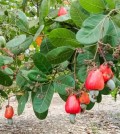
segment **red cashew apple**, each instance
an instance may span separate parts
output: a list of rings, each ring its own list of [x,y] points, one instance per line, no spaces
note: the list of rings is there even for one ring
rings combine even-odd
[[[81,112],[81,109],[79,101],[76,97],[76,95],[70,95],[67,100],[65,106],[65,111],[70,114],[70,122],[74,124],[75,122],[75,120],[76,114]]]
[[[95,102],[97,101],[97,97],[99,93],[99,90],[103,90],[104,86],[104,81],[103,76],[100,70],[98,69],[90,71],[86,79],[85,84],[86,89],[90,91],[90,101],[94,103]]]
[[[78,100],[76,97],[76,95],[70,95],[67,100],[65,106],[65,110],[67,113],[74,114],[80,113],[81,110],[79,101]]]
[[[87,77],[85,82],[85,86],[87,90],[102,90],[104,87],[104,80],[101,72],[99,71],[101,70],[96,69],[98,70],[94,70],[90,71]]]
[[[102,64],[101,66],[100,64],[99,70],[102,72],[103,76],[104,82],[106,82],[112,78],[113,78],[113,74],[114,75],[111,69],[108,65],[109,64]]]
[[[58,11],[58,16],[61,16],[67,14],[67,10],[63,7],[61,7]]]
[[[4,113],[5,118],[9,119],[13,119],[12,118],[14,114],[14,110],[12,106],[8,105],[6,106],[5,115]]]

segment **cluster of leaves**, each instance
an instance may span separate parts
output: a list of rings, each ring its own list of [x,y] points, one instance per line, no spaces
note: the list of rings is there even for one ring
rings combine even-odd
[[[116,97],[120,84],[119,79],[119,59],[120,57],[114,58],[113,54],[117,49],[119,45],[120,31],[120,4],[119,0],[86,0],[88,1],[80,0],[72,0],[68,1],[68,5],[64,5],[64,2],[61,0],[32,0],[29,3],[27,0],[23,0],[22,4],[19,1],[17,6],[11,8],[11,5],[5,4],[7,2],[1,1],[0,20],[1,25],[0,34],[5,37],[7,43],[5,47],[0,49],[1,54],[0,57],[0,67],[1,65],[0,74],[0,84],[6,87],[15,84],[19,87],[19,91],[21,94],[17,95],[18,103],[18,115],[22,114],[26,103],[28,101],[29,95],[32,99],[33,109],[36,116],[40,119],[46,118],[48,111],[54,92],[57,92],[65,102],[69,94],[69,89],[73,88],[77,92],[79,91],[86,78],[87,74],[87,69],[90,67],[87,61],[94,61],[98,65],[104,62],[104,58],[107,61],[112,61],[114,64],[113,69],[116,79],[116,84],[117,89],[111,94]],[[61,6],[65,6],[68,13],[62,16],[57,17],[58,10]],[[101,102],[102,98],[102,94],[107,95],[111,93],[110,91],[106,86],[105,89],[99,94],[97,102]],[[40,35],[44,37],[40,49],[36,46],[35,39]],[[34,47],[35,51],[30,53],[28,57],[25,54],[25,50],[29,49],[31,43]],[[98,52],[99,45],[98,41],[102,42],[103,53],[104,57],[105,58],[101,57],[101,53]],[[87,108],[89,111],[94,105],[94,103],[90,103]],[[28,7],[34,8],[36,10],[32,16],[31,11]],[[20,60],[20,55],[24,55],[24,59]],[[1,67],[6,65],[8,66],[5,70]],[[3,93],[5,91],[1,90],[1,96]],[[13,1],[11,0],[11,4]],[[108,48],[105,46],[109,46]]]

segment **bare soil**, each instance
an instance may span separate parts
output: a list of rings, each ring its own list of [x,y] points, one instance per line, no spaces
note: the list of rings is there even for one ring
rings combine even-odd
[[[64,103],[56,93],[53,98],[52,103],[50,107],[48,117],[44,120],[40,120],[36,118],[32,109],[32,106],[30,102],[27,103],[24,113],[22,115],[18,116],[16,111],[17,105],[17,101],[13,98],[11,99],[11,103],[12,105],[15,109],[15,115],[13,119],[14,120],[14,124],[12,125],[8,125],[4,116],[5,107],[6,103],[3,104],[3,107],[1,111],[0,109],[0,134],[120,134],[120,99],[119,95],[116,103],[111,96],[103,96],[103,101],[99,104],[96,103],[94,108],[92,110],[88,111],[87,111],[83,114],[78,114],[76,119],[76,123],[72,125],[69,121],[69,115],[65,113],[64,107]]]

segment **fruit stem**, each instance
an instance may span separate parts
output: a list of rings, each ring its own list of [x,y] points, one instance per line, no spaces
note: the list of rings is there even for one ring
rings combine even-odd
[[[10,103],[10,97],[8,97],[8,107]]]
[[[102,49],[101,51],[100,45],[102,45],[104,44],[100,41],[98,41],[98,46],[100,47],[98,47],[101,54],[104,60],[104,62],[108,62],[107,61],[104,55]]]
[[[95,61],[96,59],[99,47],[98,44],[96,50],[93,60]]]
[[[73,60],[74,66],[74,77],[75,83],[74,88],[75,90],[77,80],[76,75],[76,59],[77,51],[76,49],[74,56],[74,62]]]

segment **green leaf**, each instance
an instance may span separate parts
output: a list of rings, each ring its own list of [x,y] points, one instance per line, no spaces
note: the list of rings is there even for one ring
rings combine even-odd
[[[36,19],[29,20],[29,27],[30,29],[37,25],[39,23],[39,19],[38,18],[34,18]]]
[[[33,38],[34,37],[30,36],[28,37],[27,37],[25,41],[21,44],[20,45],[13,48],[10,48],[11,52],[16,55],[18,55],[23,52],[27,49],[28,49],[32,42],[33,42]]]
[[[100,103],[102,100],[102,96],[100,91],[97,97],[97,103]]]
[[[3,66],[4,64],[4,62],[3,57],[2,59],[0,55],[0,66]]]
[[[4,86],[11,86],[13,82],[12,81],[10,77],[6,74],[4,72],[0,71],[0,84]]]
[[[96,43],[97,41],[103,38],[106,34],[109,27],[109,18],[104,15],[98,14],[100,15],[92,15],[84,21],[84,22],[81,29],[78,31],[76,37],[78,41],[82,44],[87,45]]]
[[[119,44],[120,40],[120,29],[116,24],[114,20],[114,18],[112,18],[111,20],[110,18],[109,27],[109,28],[104,39],[105,44],[106,43],[109,43],[110,45],[115,46]],[[113,19],[113,20],[112,21],[112,19]]]
[[[115,0],[105,0],[107,3],[107,7],[111,9],[115,9]]]
[[[48,114],[48,110],[42,113],[38,113],[34,111],[35,114],[38,119],[42,120],[46,118]]]
[[[22,43],[26,40],[26,35],[25,34],[21,34],[23,35],[16,36],[11,40],[8,42],[7,41],[6,47],[9,48],[13,48],[20,45]]]
[[[69,61],[65,61],[65,62],[60,63],[60,65],[59,65],[61,69],[65,69],[63,70],[67,69],[68,65],[69,65]]]
[[[115,15],[112,17],[113,22],[112,22],[114,25],[116,24],[117,26],[120,27],[120,12],[117,15]],[[115,24],[114,23],[115,23]]]
[[[100,91],[100,94],[107,95],[109,95],[111,92],[109,88],[108,87],[104,87],[104,89]]]
[[[47,53],[47,58],[51,64],[58,64],[67,60],[73,55],[74,51],[74,49],[70,47],[64,46],[60,47],[54,49]]]
[[[7,67],[4,69],[4,72],[9,75],[13,75],[14,73],[12,69]]]
[[[60,98],[64,101],[66,102],[66,101],[68,97],[68,96],[60,94],[59,93]]]
[[[120,1],[119,0],[115,0],[116,8],[119,9],[120,7]]]
[[[105,54],[105,57],[107,61],[114,61],[115,60],[112,54],[112,53],[109,52]]]
[[[29,27],[29,24],[26,16],[21,10],[17,10],[16,12],[15,10],[16,19],[16,23],[17,27],[21,29],[23,31],[28,31]]]
[[[84,65],[80,67],[77,73],[77,76],[78,80],[79,80],[84,83],[85,80],[87,76],[87,66]]]
[[[120,86],[120,80],[118,78],[114,77],[114,81],[116,85],[116,86]]]
[[[63,27],[62,26],[62,24],[58,22],[56,22],[52,23],[50,26],[49,24],[48,31],[51,31],[55,29]]]
[[[39,71],[35,70],[31,70],[29,74],[28,72],[28,76],[27,74],[28,78],[32,81],[39,82],[43,83],[41,82],[47,82],[48,81],[47,76],[43,73]]]
[[[55,9],[50,9],[49,14],[46,16],[50,19],[54,19],[58,14],[58,9],[57,8]]]
[[[21,71],[17,74],[16,78],[16,82],[19,87],[22,88],[28,83],[28,79],[27,81],[26,77],[24,77]]]
[[[41,71],[46,74],[50,74],[52,70],[52,65],[50,63],[44,55],[40,53],[35,53],[33,56],[33,60],[36,67]]]
[[[50,51],[55,48],[51,43],[49,39],[48,38],[44,38],[40,46],[40,52],[44,54],[46,54]]]
[[[89,52],[91,51],[84,50],[84,52],[78,54],[77,59],[77,64],[78,70],[80,66],[81,68],[81,65],[84,65],[85,64],[85,60],[90,60],[94,58],[94,53]]]
[[[52,84],[48,84],[50,85],[44,85],[39,88],[38,89],[33,99],[33,109],[38,113],[43,113],[48,110],[49,107],[54,93],[54,88]]]
[[[0,89],[0,96],[1,96],[6,99],[8,98],[8,96],[4,91]]]
[[[95,103],[91,102],[87,105],[87,106],[86,110],[90,110],[94,107]]]
[[[42,3],[40,4],[39,11],[39,22],[41,25],[44,24],[44,18],[48,15],[50,7],[50,0],[42,0]]]
[[[53,30],[50,32],[50,33],[49,37],[52,44],[57,47],[63,46],[67,46],[78,47],[81,45],[77,42],[75,35],[72,31],[69,30],[64,28],[58,28]]]
[[[76,2],[73,2],[70,8],[70,14],[73,21],[76,25],[80,27],[83,22],[88,16],[88,15],[84,13],[81,9],[81,7],[79,3],[78,5],[78,1],[74,1]]]
[[[35,114],[35,115],[38,119],[42,120],[46,118],[48,114],[48,110],[42,113],[39,113],[34,110],[34,108],[33,106],[33,110]],[[32,104],[36,93],[34,92],[32,92],[32,97],[31,95],[32,99]]]
[[[105,8],[105,4],[103,0],[85,0],[87,1],[83,0],[79,0],[81,6],[86,10],[91,13],[100,13],[104,12]]]
[[[0,66],[13,63],[13,58],[6,56],[0,55]]]
[[[61,75],[63,76],[59,76],[59,77],[55,79],[54,83],[54,87],[57,92],[61,95],[68,96],[66,88],[69,88],[74,87],[75,83],[75,82],[72,76],[68,75]]]
[[[18,106],[17,111],[18,115],[21,115],[23,113],[25,106],[26,102],[27,103],[29,95],[27,91],[26,91],[24,95],[19,98],[18,102]]]
[[[118,92],[118,88],[114,89],[111,93],[111,95],[115,100],[116,102]]]
[[[33,41],[37,40],[36,39],[40,34],[44,28],[44,25],[41,25],[34,36]]]

